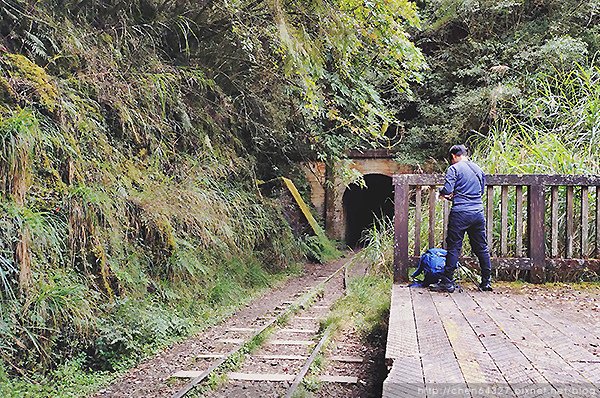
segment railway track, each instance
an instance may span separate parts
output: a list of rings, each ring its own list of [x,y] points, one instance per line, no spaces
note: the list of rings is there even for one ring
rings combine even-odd
[[[343,296],[346,284],[348,260],[343,265],[326,277],[322,277],[318,284],[298,294],[295,300],[284,303],[262,317],[250,321],[245,325],[227,329],[223,335],[215,341],[207,351],[197,355],[195,363],[173,374],[173,379],[186,381],[172,397],[179,398],[190,396],[225,397],[282,397],[291,398],[296,394],[312,366],[323,359],[323,350],[331,336],[333,330],[321,326],[335,301]],[[311,382],[342,383],[355,383],[359,380],[355,377],[330,374],[319,376],[315,381],[315,376],[311,376]],[[345,356],[332,356],[327,360],[342,362],[346,364],[360,362],[360,358]]]

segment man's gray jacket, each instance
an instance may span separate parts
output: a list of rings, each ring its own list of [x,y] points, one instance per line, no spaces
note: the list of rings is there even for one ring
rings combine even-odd
[[[444,186],[440,190],[440,194],[445,195],[453,194],[452,203],[452,211],[476,211],[483,210],[482,196],[485,188],[485,175],[480,167],[474,163],[468,160],[462,160],[452,165],[447,169],[446,173]]]

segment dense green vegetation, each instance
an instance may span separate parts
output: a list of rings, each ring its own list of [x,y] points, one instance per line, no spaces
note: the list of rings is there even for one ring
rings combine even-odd
[[[390,94],[399,95],[420,78],[424,58],[405,33],[407,28],[419,26],[415,4],[402,0],[365,3],[348,0],[333,2],[188,1],[50,0],[4,0],[0,1],[0,187],[0,396],[71,396],[84,394],[105,378],[174,340],[216,321],[293,268],[305,249],[312,257],[327,257],[332,249],[311,237],[301,242],[284,218],[277,202],[260,194],[258,182],[281,176],[298,177],[297,162],[308,158],[337,159],[350,147],[373,144],[393,120]]]
[[[599,173],[600,71],[596,58],[600,47],[600,5],[598,1],[386,0],[233,1],[211,0],[0,0],[0,395],[79,395],[158,348],[216,321],[257,290],[285,276],[304,255],[325,259],[324,243],[295,235],[283,216],[278,201],[260,194],[259,182],[286,175],[301,185],[298,163],[312,158],[335,162],[350,148],[397,148],[399,161],[424,169],[441,170],[448,145],[463,140],[477,149],[476,157],[488,172]],[[390,239],[374,230],[370,254],[375,268],[386,269]]]
[[[479,147],[490,172],[509,172],[517,170],[514,162],[534,156],[521,170],[542,172],[589,173],[598,171],[598,149],[597,140],[600,117],[598,110],[598,71],[597,55],[600,50],[600,14],[598,1],[518,0],[501,1],[485,0],[427,0],[418,2],[423,18],[423,29],[415,35],[415,41],[424,53],[430,69],[424,75],[423,84],[415,88],[413,100],[405,103],[397,117],[403,120],[404,139],[399,145],[402,160],[422,165],[429,159],[440,159],[452,143],[463,142]],[[585,158],[576,166],[562,167],[569,150]],[[515,151],[523,142],[528,150]],[[491,150],[499,156],[488,157]],[[434,160],[433,168],[441,167]]]

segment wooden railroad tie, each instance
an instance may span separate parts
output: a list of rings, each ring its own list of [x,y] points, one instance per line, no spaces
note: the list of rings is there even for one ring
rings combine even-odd
[[[311,345],[315,343],[313,341],[305,340],[270,340],[265,343],[271,345]],[[223,343],[240,344],[245,342],[245,340],[240,338],[241,339],[229,338],[220,339],[216,341]]]
[[[288,355],[274,354],[252,355],[250,354],[249,356],[256,359],[275,360],[305,360],[309,357],[305,355]],[[327,359],[338,362],[355,363],[361,363],[365,360],[361,357],[351,356],[337,355],[339,356],[332,356]],[[203,353],[196,355],[196,358],[206,359],[210,359],[221,358],[227,355],[226,353]]]
[[[293,381],[297,377],[293,374],[265,373],[246,373],[232,372],[227,375],[230,380],[257,381],[269,381],[276,382]],[[323,382],[356,384],[358,381],[358,377],[349,376],[327,375],[319,375],[319,380]],[[175,378],[194,378],[202,374],[202,371],[179,371],[171,376]]]
[[[254,332],[258,329],[256,328],[236,327],[233,327],[226,329],[226,332]]]
[[[317,334],[318,331],[314,329],[296,329],[291,328],[287,329],[281,329],[281,332],[286,333],[300,333],[313,334]]]

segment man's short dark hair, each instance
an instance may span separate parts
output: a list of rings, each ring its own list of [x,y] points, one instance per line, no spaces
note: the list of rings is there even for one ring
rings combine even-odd
[[[464,145],[453,145],[450,149],[449,153],[451,154],[449,155],[455,155],[460,156],[469,154],[468,153],[468,148]]]

